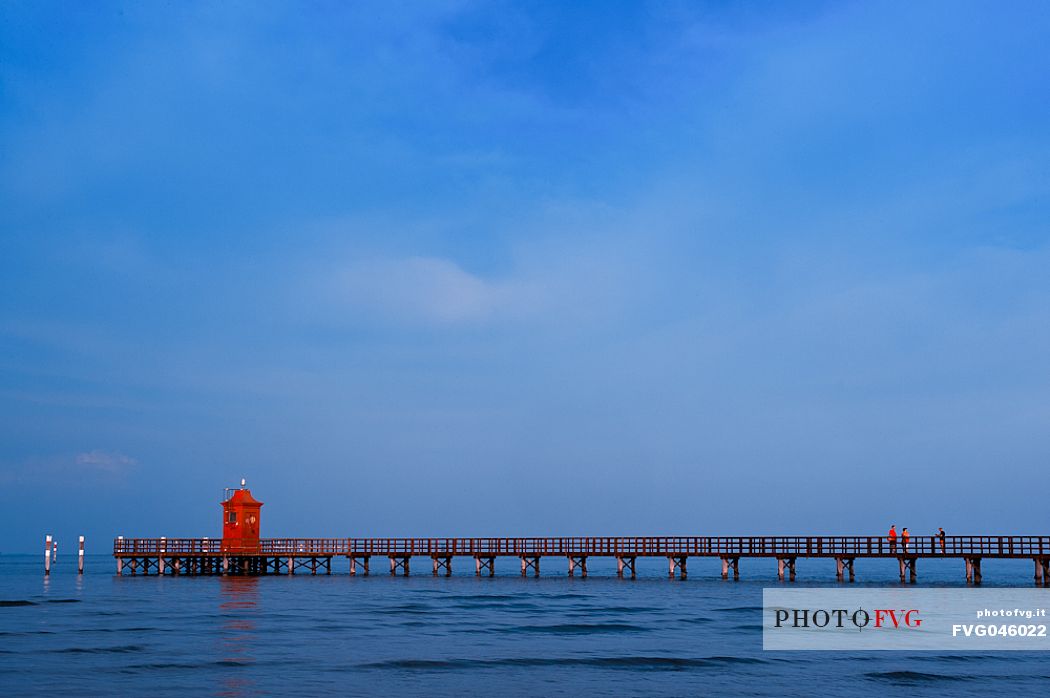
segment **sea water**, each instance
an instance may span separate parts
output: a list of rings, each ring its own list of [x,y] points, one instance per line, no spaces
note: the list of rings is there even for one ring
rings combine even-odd
[[[77,576],[74,557],[63,558],[45,579],[42,556],[0,555],[0,695],[203,695],[236,696],[301,694],[457,696],[480,694],[545,696],[702,695],[808,696],[817,695],[984,696],[1019,692],[1033,695],[1050,687],[1050,656],[1035,653],[763,652],[761,618],[762,588],[786,584],[776,580],[774,560],[741,559],[741,581],[721,580],[719,561],[690,558],[688,580],[668,580],[665,559],[638,560],[638,579],[617,579],[613,560],[589,559],[589,578],[567,578],[567,560],[544,557],[540,578],[521,578],[517,559],[499,559],[495,578],[474,577],[472,559],[455,559],[453,577],[431,577],[429,560],[416,558],[412,576],[389,577],[382,558],[372,558],[372,576],[348,576],[346,561],[336,557],[332,576],[303,574],[262,577],[115,577],[113,559],[107,556],[88,556],[85,576]],[[985,586],[1032,586],[1032,561],[984,560]],[[919,560],[921,585],[964,586],[961,560]],[[895,562],[858,559],[856,587],[898,585]],[[834,586],[834,561],[799,559],[797,586]]]

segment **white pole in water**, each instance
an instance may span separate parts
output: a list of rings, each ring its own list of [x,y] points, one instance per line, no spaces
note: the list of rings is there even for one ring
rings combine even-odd
[[[58,556],[58,544],[56,539],[53,545],[53,560],[52,558],[53,563],[57,564]]]
[[[50,575],[52,543],[52,536],[50,535],[46,535],[45,544],[45,576]]]
[[[85,538],[82,534],[79,538],[78,567],[78,574],[82,575],[84,570],[84,546]]]

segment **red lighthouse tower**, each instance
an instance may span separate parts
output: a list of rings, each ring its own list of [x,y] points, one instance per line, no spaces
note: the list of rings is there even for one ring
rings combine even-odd
[[[263,503],[253,498],[243,478],[240,489],[228,490],[226,499],[222,502],[223,512],[223,529],[222,552],[258,552],[259,548],[261,507]]]

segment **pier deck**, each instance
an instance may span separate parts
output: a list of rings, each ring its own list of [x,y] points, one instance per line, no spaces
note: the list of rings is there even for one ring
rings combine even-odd
[[[855,580],[854,563],[857,558],[891,558],[899,561],[901,580],[917,581],[917,560],[924,558],[955,558],[964,561],[967,582],[980,583],[982,559],[1027,558],[1033,560],[1036,585],[1050,585],[1050,536],[947,536],[942,547],[940,540],[932,536],[913,537],[905,547],[899,540],[895,545],[883,536],[754,536],[750,537],[535,537],[513,538],[279,538],[259,540],[257,545],[224,545],[222,539],[194,538],[119,538],[113,542],[118,574],[294,574],[297,570],[330,573],[333,557],[347,557],[351,574],[370,573],[370,558],[377,556],[389,558],[391,574],[409,574],[411,557],[431,558],[433,573],[451,575],[453,558],[462,557],[473,559],[476,574],[494,575],[496,558],[519,558],[522,575],[539,573],[541,559],[551,557],[568,559],[568,574],[586,576],[588,557],[616,558],[619,576],[635,576],[636,558],[661,557],[668,559],[669,576],[686,578],[689,557],[716,557],[722,561],[722,578],[739,578],[740,558],[768,558],[777,560],[778,578],[795,580],[797,558],[826,558],[836,560],[836,578]]]

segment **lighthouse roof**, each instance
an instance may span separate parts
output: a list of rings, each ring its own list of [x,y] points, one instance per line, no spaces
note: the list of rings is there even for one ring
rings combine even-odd
[[[255,505],[262,506],[263,503],[255,499],[251,494],[250,490],[245,488],[235,490],[228,500],[222,503],[224,506],[231,505],[238,505],[242,506],[249,505]]]

